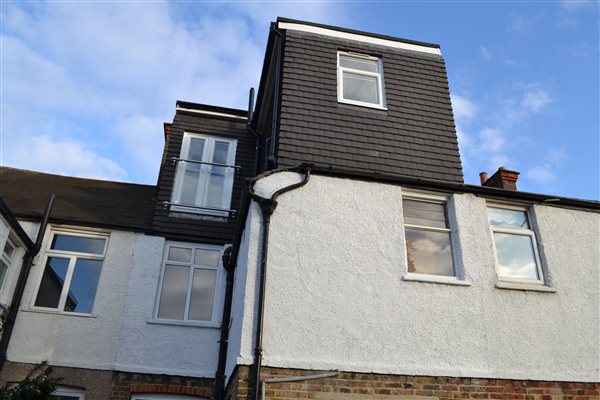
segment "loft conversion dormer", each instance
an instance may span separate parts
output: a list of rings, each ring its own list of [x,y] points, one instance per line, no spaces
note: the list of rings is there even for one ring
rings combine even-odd
[[[260,167],[264,169],[292,166],[307,162],[319,169],[340,171],[361,175],[390,175],[462,183],[463,177],[444,61],[438,45],[294,20],[279,18],[271,27],[255,112],[250,125],[261,135]]]
[[[254,173],[255,138],[247,131],[247,111],[178,101],[176,105],[176,113],[172,124],[165,124],[165,146],[158,184],[157,208],[154,220],[154,226],[157,231],[167,234],[170,239],[183,240],[193,237],[202,239],[203,243],[221,244],[230,241],[235,227],[235,219],[240,202],[243,182]]]

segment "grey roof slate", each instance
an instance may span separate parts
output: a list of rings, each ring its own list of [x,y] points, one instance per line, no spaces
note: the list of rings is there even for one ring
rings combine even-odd
[[[131,230],[151,231],[152,226],[152,218],[155,206],[154,198],[156,190],[155,186],[70,177],[5,167],[0,167],[0,196],[15,217],[38,220],[42,217],[49,194],[54,193],[56,197],[50,221],[77,225],[110,227]]]
[[[285,167],[307,162],[330,168],[342,166],[380,173],[388,173],[462,183],[463,177],[444,61],[440,56],[367,44],[296,31],[285,31],[279,126],[278,166]],[[352,51],[374,55],[382,58],[387,111],[339,103],[337,97],[337,51]]]

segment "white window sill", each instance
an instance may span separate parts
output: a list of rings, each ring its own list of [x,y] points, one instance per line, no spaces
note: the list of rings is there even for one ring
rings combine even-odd
[[[464,280],[460,280],[455,277],[443,276],[424,274],[408,273],[402,277],[402,280],[407,281],[434,283],[450,285],[461,286],[471,286],[470,282]]]
[[[97,314],[78,313],[72,312],[64,312],[56,310],[46,309],[31,308],[29,309],[22,309],[19,311],[26,312],[46,314],[52,314],[56,315],[72,317],[95,318],[97,317]]]
[[[191,321],[177,320],[155,319],[149,319],[146,321],[148,324],[169,325],[181,326],[198,327],[216,329],[220,328],[220,325],[218,323],[206,321]]]
[[[496,288],[501,289],[511,290],[530,291],[543,292],[552,293],[556,293],[558,289],[542,285],[529,284],[525,283],[501,282],[497,282],[495,286]]]
[[[361,107],[370,108],[385,111],[389,110],[387,108],[378,104],[368,103],[359,102],[355,101],[347,100],[339,98],[338,103],[351,105]]]

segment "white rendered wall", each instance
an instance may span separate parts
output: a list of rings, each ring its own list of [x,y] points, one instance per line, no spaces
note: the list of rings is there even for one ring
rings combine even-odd
[[[348,371],[403,374],[576,381],[597,381],[599,352],[599,214],[539,205],[532,208],[533,223],[537,225],[542,261],[554,293],[498,289],[492,239],[487,220],[485,199],[469,194],[455,194],[448,205],[458,222],[457,245],[453,248],[458,264],[470,286],[457,286],[401,280],[407,272],[402,215],[402,189],[397,186],[317,176],[313,176],[307,185],[281,196],[271,222],[266,297],[264,341],[264,365],[309,369],[336,369]],[[237,286],[235,315],[244,317],[243,328],[251,326],[257,260],[249,259],[246,283]],[[257,191],[264,195],[298,180],[286,173],[269,176],[258,182]],[[249,329],[236,329],[231,334],[242,334],[238,345],[231,348],[243,363],[249,363],[253,343]],[[253,223],[248,233],[250,248],[258,246],[259,224]],[[247,306],[241,311],[240,286],[243,286]],[[246,255],[256,257],[257,251],[251,249]]]
[[[52,365],[97,369],[115,369],[125,371],[203,377],[214,377],[217,366],[219,333],[218,324],[212,327],[169,325],[153,323],[154,308],[158,288],[165,242],[165,238],[124,231],[110,231],[109,242],[100,277],[91,316],[79,316],[32,310],[34,297],[43,272],[45,258],[44,251],[47,247],[51,229],[49,227],[42,249],[33,266],[7,354],[10,361],[33,363],[45,361]],[[217,302],[216,309],[218,314],[216,320],[220,322],[224,288],[224,272],[219,270],[216,294]],[[24,229],[30,234],[36,234],[38,224],[23,223]],[[76,228],[89,233],[95,230]]]
[[[34,297],[42,275],[46,258],[44,249],[47,249],[51,231],[50,225],[46,232],[42,249],[36,258],[29,277],[7,354],[8,360],[17,362],[38,363],[44,361],[54,365],[101,369],[111,369],[114,364],[122,316],[127,294],[127,285],[130,269],[133,262],[133,247],[139,234],[120,231],[111,231],[109,241],[98,284],[91,316],[79,316],[33,310]],[[108,232],[103,230],[84,229],[83,232]]]
[[[205,324],[208,326],[178,325],[166,324],[154,319],[154,308],[159,286],[164,246],[165,242],[163,238],[152,238],[153,242],[139,243],[135,250],[141,256],[134,259],[128,290],[127,306],[124,312],[123,326],[120,335],[119,350],[115,367],[118,370],[201,377],[214,377],[217,368],[220,333],[225,284],[225,272],[220,265],[218,270],[215,297],[216,301],[215,308],[214,324]]]

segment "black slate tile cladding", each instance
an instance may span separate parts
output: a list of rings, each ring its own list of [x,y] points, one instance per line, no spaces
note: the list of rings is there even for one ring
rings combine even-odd
[[[155,186],[143,185],[70,177],[4,167],[0,167],[0,195],[13,214],[19,218],[41,220],[49,194],[55,193],[55,201],[51,216],[51,222],[56,222],[87,226],[109,227],[146,232],[151,230],[152,218],[155,207],[154,197],[156,190]]]
[[[295,31],[286,31],[285,36],[282,79],[278,161],[279,168],[310,162],[329,168],[358,169],[370,173],[385,173],[463,183],[463,178],[444,62],[441,56],[371,45]],[[337,101],[337,51],[353,51],[381,57],[383,61],[384,89],[388,111],[344,104]]]
[[[205,134],[213,136],[237,139],[236,158],[235,164],[243,167],[236,173],[232,195],[231,208],[239,210],[245,179],[251,177],[253,173],[255,138],[248,131],[244,122],[208,117],[197,114],[178,112],[174,118],[169,137],[165,156],[162,162],[158,180],[157,203],[153,224],[155,231],[171,240],[193,241],[211,244],[224,244],[232,242],[235,231],[236,219],[185,218],[184,214],[171,212],[163,207],[163,202],[171,200],[171,193],[175,175],[175,165],[170,161],[174,157],[179,159],[184,132]]]

